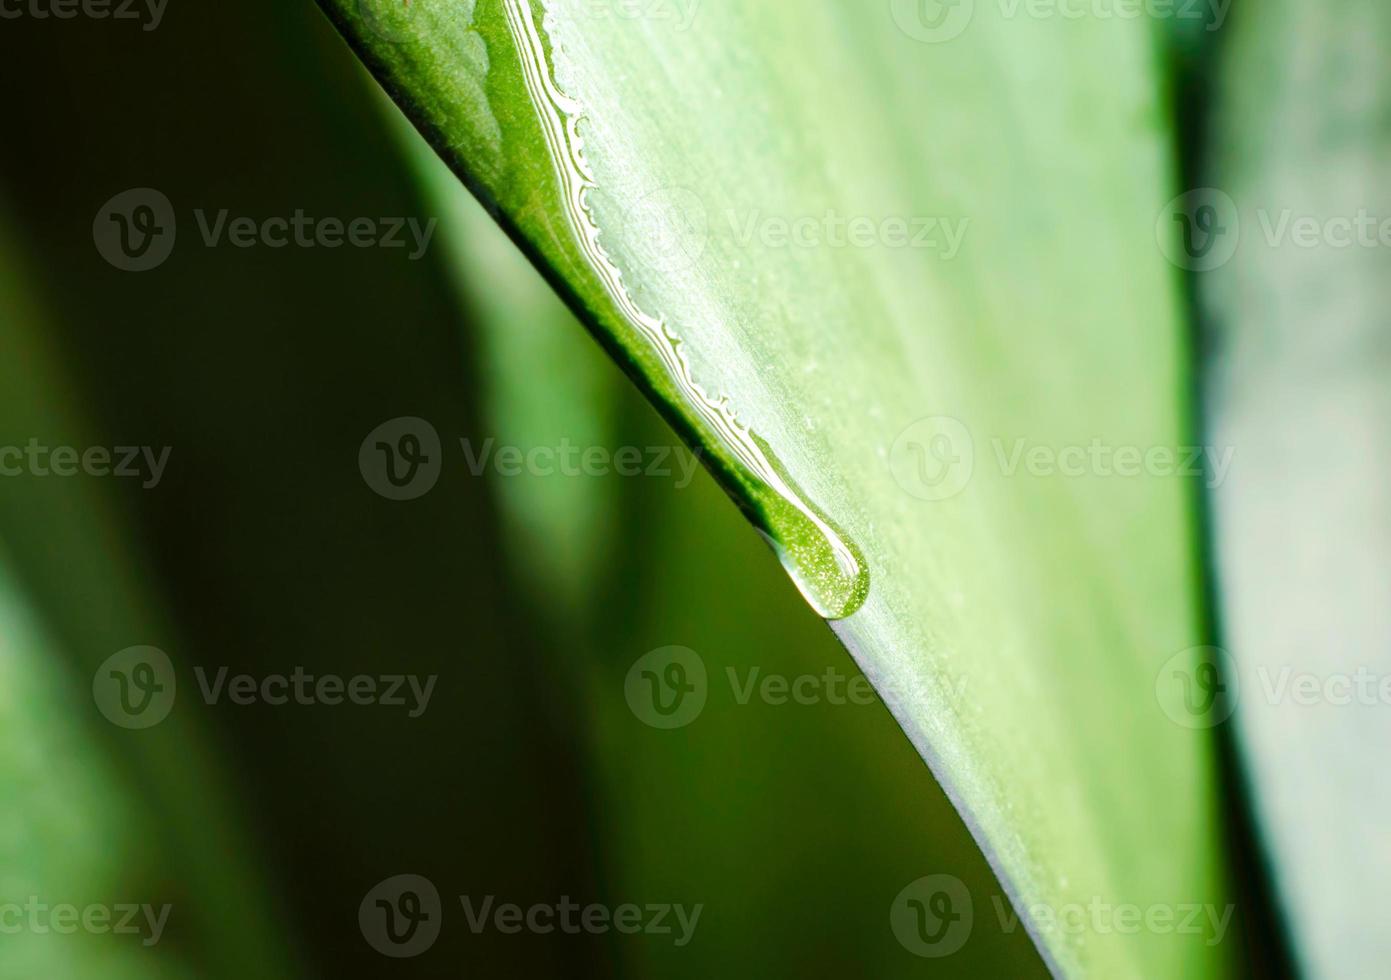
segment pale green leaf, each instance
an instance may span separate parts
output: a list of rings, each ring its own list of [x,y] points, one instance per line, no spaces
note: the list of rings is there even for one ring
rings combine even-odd
[[[1123,930],[1091,909],[1201,907],[1226,924],[1209,732],[1174,723],[1155,685],[1165,664],[1187,663],[1199,642],[1190,484],[1173,470],[1115,460],[1185,445],[1185,348],[1174,278],[1155,243],[1155,219],[1173,181],[1154,38],[1131,19],[1007,17],[1004,6],[966,4],[957,36],[935,38],[917,3],[757,5],[707,1],[684,20],[617,16],[613,7],[583,2],[324,0],[332,17],[437,148],[487,204],[766,535],[811,604],[828,617],[967,818],[1051,965],[1066,974],[1218,976],[1232,962],[1226,927]],[[1037,446],[1067,471],[1019,461]]]
[[[1391,43],[1391,8],[1374,0],[1331,7],[1280,1],[1238,13],[1222,67],[1208,181],[1186,204],[1192,221],[1207,207],[1223,231],[1197,273],[1212,328],[1213,354],[1208,380],[1213,442],[1235,453],[1231,476],[1214,491],[1216,549],[1237,729],[1275,882],[1302,966],[1313,977],[1376,976],[1391,955],[1382,913],[1391,895],[1391,850],[1384,830],[1391,790],[1380,774],[1391,730],[1391,620],[1385,600],[1391,585],[1391,517],[1387,492],[1391,436],[1391,335],[1388,331],[1387,249],[1391,242],[1391,73],[1384,54]]]

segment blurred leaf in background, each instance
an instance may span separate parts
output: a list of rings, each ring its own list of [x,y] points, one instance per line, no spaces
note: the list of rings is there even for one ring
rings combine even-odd
[[[298,946],[312,975],[374,974],[376,955],[358,932],[357,907],[378,882],[406,872],[427,876],[445,895],[472,892],[534,898],[593,892],[589,832],[567,700],[545,695],[554,679],[500,569],[503,548],[489,491],[452,456],[435,493],[405,504],[380,496],[359,469],[359,450],[375,427],[400,416],[424,417],[446,435],[474,427],[459,311],[432,255],[412,261],[407,249],[208,246],[199,223],[242,217],[428,217],[370,103],[340,95],[359,88],[358,74],[313,8],[268,4],[171,9],[158,30],[114,39],[115,22],[27,22],[6,36],[6,71],[61,78],[45,99],[20,100],[9,116],[18,152],[3,161],[34,296],[46,314],[46,332],[93,423],[79,444],[173,447],[161,480],[147,488],[113,479],[72,480],[73,486],[118,498],[141,534],[150,590],[165,598],[173,627],[160,635],[112,621],[77,588],[82,548],[104,549],[98,532],[73,533],[56,478],[6,481],[6,542],[18,574],[53,622],[80,633],[69,664],[77,686],[118,649],[151,641],[171,656],[180,686],[173,718],[206,731],[224,759],[236,818],[259,845],[236,859],[272,878],[279,902],[267,910]],[[433,685],[428,710],[342,704],[235,704],[226,691],[211,705],[200,691],[227,675],[411,675]],[[445,930],[428,960],[402,962],[402,975],[430,975],[451,960],[527,972],[599,970],[606,958],[600,937],[541,937],[523,944],[495,931],[474,937]],[[130,188],[155,188],[172,202],[179,232],[166,262],[143,274],[113,267],[94,244],[93,226],[106,201]],[[157,805],[186,792],[198,800],[200,756],[187,750],[149,772]],[[212,917],[237,899],[192,877],[175,905]],[[11,414],[12,444],[71,437]],[[248,974],[213,948],[202,957],[207,973]],[[118,754],[145,743],[147,734],[111,731]],[[191,816],[177,828],[196,842],[207,821]],[[129,98],[119,111],[91,94],[104,88]]]
[[[1391,852],[1384,824],[1391,797],[1381,755],[1391,736],[1387,676],[1391,669],[1391,517],[1387,492],[1391,439],[1391,339],[1387,310],[1391,238],[1391,69],[1391,8],[1374,0],[1331,6],[1279,1],[1237,9],[1221,62],[1202,186],[1187,198],[1185,213],[1194,221],[1206,210],[1225,233],[1195,271],[1212,350],[1206,381],[1213,442],[1235,447],[1240,463],[1214,493],[1215,548],[1236,724],[1269,862],[1305,972],[1322,977],[1372,976],[1384,972],[1391,946],[1382,913],[1391,897]]]
[[[264,851],[251,845],[228,804],[229,796],[215,759],[183,717],[140,732],[116,726],[99,709],[103,666],[135,644],[175,648],[180,642],[158,605],[160,590],[149,585],[149,562],[132,538],[125,510],[89,480],[17,474],[15,453],[7,450],[0,508],[0,790],[0,902],[5,903],[5,937],[0,949],[0,978],[257,976],[292,976],[274,895],[265,885]],[[46,321],[32,301],[29,258],[16,248],[7,220],[0,225],[0,445],[24,449],[101,446],[65,373],[55,359]],[[139,938],[102,929],[68,935],[52,932],[48,908],[65,904],[77,909],[126,907],[108,914],[108,928],[126,921],[129,906],[140,909],[128,922]],[[149,711],[169,710],[163,699]]]

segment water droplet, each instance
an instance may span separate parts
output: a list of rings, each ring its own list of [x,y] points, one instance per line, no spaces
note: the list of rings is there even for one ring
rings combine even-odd
[[[695,380],[681,342],[664,320],[641,309],[624,283],[624,275],[600,243],[601,232],[586,198],[597,185],[585,156],[580,124],[585,117],[584,104],[561,89],[547,55],[547,45],[535,21],[530,0],[504,0],[507,23],[521,60],[525,85],[536,109],[560,189],[559,209],[564,214],[579,251],[622,319],[645,341],[689,410],[688,417],[713,456],[710,460],[726,488],[757,521],[799,590],[818,613],[829,620],[847,617],[862,605],[869,589],[869,572],[860,550],[813,504],[804,497],[766,443],[739,421],[727,398],[709,395]]]

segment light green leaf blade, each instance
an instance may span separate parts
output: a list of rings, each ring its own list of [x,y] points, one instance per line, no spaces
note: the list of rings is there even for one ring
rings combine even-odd
[[[1234,450],[1236,463],[1213,495],[1216,554],[1238,734],[1273,875],[1303,967],[1311,977],[1376,976],[1391,955],[1382,913],[1391,899],[1391,856],[1384,825],[1391,798],[1381,753],[1391,738],[1387,676],[1391,671],[1391,620],[1384,600],[1391,585],[1391,517],[1387,494],[1391,412],[1387,261],[1391,208],[1391,74],[1384,54],[1391,39],[1391,9],[1375,0],[1330,7],[1281,1],[1237,12],[1223,63],[1207,184],[1187,204],[1192,219],[1207,205],[1226,231],[1197,275],[1214,342],[1207,381],[1213,443]]]
[[[1064,973],[1221,975],[1231,963],[1224,929],[1119,931],[1090,919],[1080,930],[1046,924],[1069,907],[1228,907],[1216,842],[1216,806],[1209,733],[1173,722],[1173,697],[1154,694],[1164,664],[1189,661],[1199,637],[1189,483],[1131,457],[1183,444],[1185,351],[1173,280],[1155,244],[1155,220],[1172,178],[1153,39],[1144,25],[1126,19],[1034,20],[981,4],[943,41],[907,2],[864,7],[704,3],[690,20],[625,19],[590,3],[325,1],[325,7],[386,86],[681,433],[770,540],[809,601],[827,615],[966,816],[1017,904],[1046,913],[1023,918],[1053,966]],[[1020,456],[1038,446],[1056,463],[1051,470]]]

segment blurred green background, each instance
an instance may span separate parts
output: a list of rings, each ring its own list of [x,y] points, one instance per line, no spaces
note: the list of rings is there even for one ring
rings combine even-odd
[[[786,579],[773,555],[708,478],[533,475],[472,474],[459,440],[517,446],[674,447],[677,442],[468,196],[400,122],[311,4],[184,5],[173,0],[155,31],[136,21],[24,19],[0,23],[1,65],[11,94],[0,208],[0,446],[170,446],[168,467],[155,487],[115,477],[0,477],[0,903],[170,904],[160,942],[81,929],[70,935],[22,929],[0,935],[0,978],[551,975],[704,976],[733,967],[754,976],[1042,975],[1023,928],[1001,920],[1002,894],[957,815],[881,704],[741,702],[730,676],[859,676],[852,662]],[[415,719],[387,706],[203,703],[193,670],[439,675],[428,710]],[[407,249],[206,247],[194,211],[238,215],[439,218],[428,252],[415,262]],[[470,932],[459,896],[502,903],[679,903],[703,908],[689,944],[668,935]],[[142,731],[111,725],[93,702],[93,674],[113,653],[140,644],[168,652],[180,686],[170,718]],[[169,196],[179,223],[170,259],[144,274],[116,270],[93,245],[93,219],[114,194],[147,186]],[[439,483],[419,499],[393,502],[375,492],[358,467],[359,447],[376,426],[407,415],[428,420],[444,442]],[[428,950],[408,959],[381,956],[359,929],[358,907],[379,882],[406,873],[426,876],[442,895],[443,930]],[[969,938],[954,956],[921,960],[895,938],[888,911],[907,884],[934,873],[960,878],[975,903]],[[697,719],[673,731],[648,726],[625,699],[625,679],[638,657],[670,644],[695,650],[708,672],[707,702]]]

